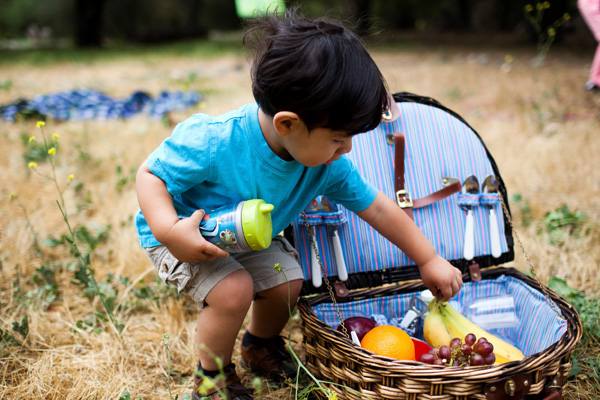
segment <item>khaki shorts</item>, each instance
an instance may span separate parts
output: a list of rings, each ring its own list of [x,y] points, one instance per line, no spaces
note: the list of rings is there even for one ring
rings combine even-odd
[[[226,258],[219,258],[215,260],[196,263],[188,263],[177,260],[164,245],[144,249],[147,255],[156,269],[160,278],[166,283],[176,286],[179,292],[189,295],[197,304],[201,310],[204,306],[205,298],[213,287],[229,274],[239,269],[246,269],[253,278],[255,293],[278,286],[292,280],[304,279],[303,273],[298,262],[298,253],[283,236],[276,236],[272,241],[271,246],[264,250],[232,254]],[[275,269],[276,263],[281,268],[281,272]]]

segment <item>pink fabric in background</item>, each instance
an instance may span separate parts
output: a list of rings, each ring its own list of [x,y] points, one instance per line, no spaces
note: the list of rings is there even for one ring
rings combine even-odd
[[[600,87],[600,0],[578,0],[577,4],[581,14],[589,28],[593,34],[598,44],[592,64],[590,72],[589,81],[593,82],[598,87]]]

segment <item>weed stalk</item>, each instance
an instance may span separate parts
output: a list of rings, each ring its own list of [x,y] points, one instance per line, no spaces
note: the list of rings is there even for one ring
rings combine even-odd
[[[90,280],[91,286],[95,293],[99,298],[112,324],[114,329],[122,344],[124,344],[121,333],[124,328],[124,324],[120,323],[109,306],[104,295],[101,291],[95,277],[95,272],[91,266],[89,254],[85,254],[79,250],[76,236],[72,228],[68,213],[65,205],[64,194],[64,190],[69,186],[73,179],[73,175],[69,175],[67,186],[63,189],[60,185],[57,177],[55,161],[56,147],[51,145],[47,139],[44,128],[45,122],[39,121],[36,126],[41,130],[44,146],[46,149],[51,168],[51,177],[40,172],[34,168],[38,165],[33,162],[28,163],[30,168],[43,177],[53,182],[59,198],[56,202],[68,230],[70,239],[69,242],[73,253],[84,267]],[[58,141],[58,135],[54,135],[54,140]]]

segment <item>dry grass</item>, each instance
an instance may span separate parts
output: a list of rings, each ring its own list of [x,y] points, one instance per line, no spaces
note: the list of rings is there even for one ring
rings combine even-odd
[[[542,281],[555,275],[591,295],[600,295],[597,273],[600,260],[599,234],[600,144],[599,99],[582,92],[592,54],[579,55],[556,47],[543,67],[533,67],[530,62],[534,54],[524,50],[465,48],[454,46],[442,49],[380,50],[372,52],[393,91],[409,91],[434,97],[463,116],[479,132],[496,159],[510,194],[521,194],[529,209],[521,203],[512,204],[517,231]],[[25,315],[29,317],[29,337],[20,345],[0,346],[0,399],[44,398],[49,399],[117,399],[126,390],[136,399],[169,399],[167,386],[161,377],[167,370],[167,354],[161,339],[164,333],[170,333],[173,396],[189,394],[195,361],[195,307],[187,300],[166,296],[159,302],[144,300],[140,306],[116,313],[125,326],[121,342],[109,328],[98,334],[77,325],[102,307],[96,302],[92,305],[72,282],[73,272],[66,267],[73,259],[63,245],[53,248],[42,245],[45,260],[55,265],[60,296],[47,310],[18,295],[40,293],[40,287],[31,279],[43,262],[33,242],[67,232],[56,205],[56,193],[52,183],[31,172],[22,158],[27,151],[19,135],[39,135],[35,122],[1,123],[2,150],[0,157],[2,180],[0,187],[0,329],[21,339],[11,326]],[[170,132],[172,127],[140,116],[126,121],[47,123],[47,134],[60,134],[57,173],[63,183],[71,173],[83,186],[77,193],[69,187],[65,197],[72,222],[91,228],[111,226],[109,239],[93,252],[92,264],[99,282],[105,281],[109,273],[152,285],[156,275],[137,243],[131,218],[138,208],[131,173]],[[150,57],[136,59],[75,64],[61,63],[42,67],[0,65],[0,76],[13,82],[11,89],[0,91],[0,104],[36,95],[85,86],[96,88],[114,96],[124,96],[140,88],[152,93],[183,88],[176,80],[192,72],[197,74],[190,87],[207,95],[201,111],[215,115],[252,101],[246,59],[228,55],[214,60]],[[551,245],[542,223],[545,214],[564,205],[586,213],[585,235],[569,237],[561,246]],[[580,379],[573,382],[567,398],[593,398],[599,394],[590,380]],[[119,289],[118,304],[129,305],[135,285],[114,285]],[[264,388],[264,399],[284,399],[293,397],[292,391]],[[528,270],[523,253],[518,249],[515,268]],[[170,121],[179,121],[199,109],[171,114]],[[530,210],[532,223],[525,227],[520,220]],[[117,166],[128,180],[118,185]],[[512,62],[505,63],[506,54],[512,55]],[[299,343],[298,329],[294,329],[294,338]],[[47,163],[37,167],[47,171]]]

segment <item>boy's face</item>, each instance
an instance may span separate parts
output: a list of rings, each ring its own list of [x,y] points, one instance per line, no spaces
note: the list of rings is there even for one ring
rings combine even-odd
[[[344,154],[350,152],[352,148],[352,137],[346,131],[336,131],[326,128],[316,128],[309,131],[305,128],[289,136],[286,148],[291,157],[303,165],[310,167],[315,167],[324,164],[328,165],[337,160]]]
[[[310,167],[316,167],[324,164],[328,165],[337,160],[344,154],[350,152],[352,147],[352,136],[345,131],[334,130],[327,128],[315,128],[310,131],[296,113],[285,111],[278,112],[272,117],[268,116],[259,108],[259,122],[264,136],[271,149],[281,158],[288,161],[295,160],[305,166]]]

